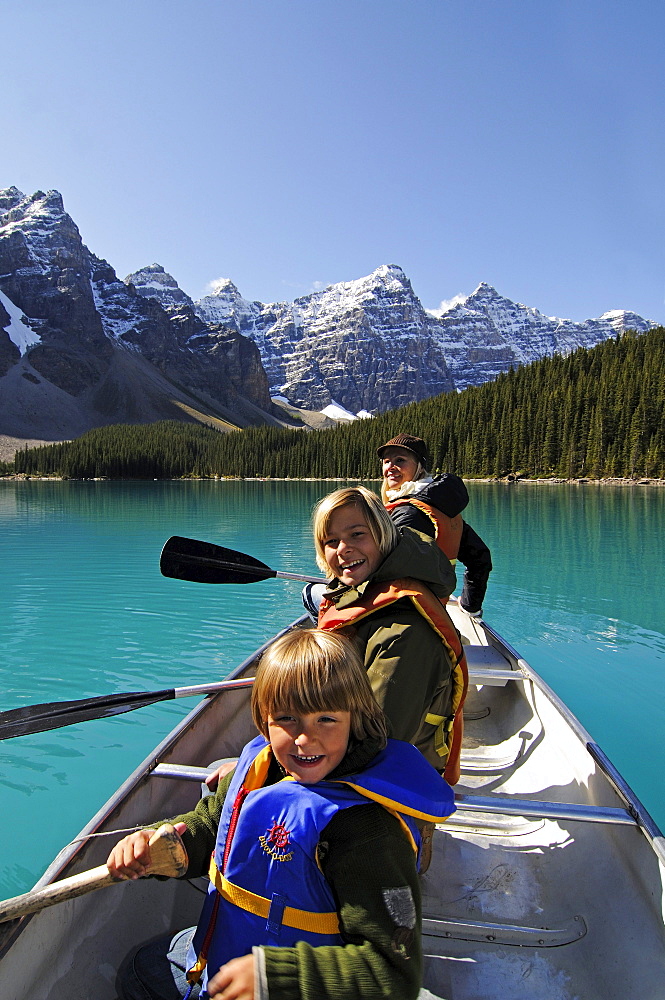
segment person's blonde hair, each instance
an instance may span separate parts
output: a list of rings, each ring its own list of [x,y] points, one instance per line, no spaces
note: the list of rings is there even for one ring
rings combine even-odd
[[[329,532],[330,522],[335,511],[350,505],[358,507],[364,517],[370,532],[383,559],[391,552],[399,540],[399,533],[377,494],[362,486],[339,489],[321,499],[314,508],[313,517],[313,531],[317,565],[325,573],[330,574],[330,568],[325,558],[325,539]]]
[[[318,629],[296,629],[283,634],[266,649],[257,668],[251,699],[252,718],[259,732],[268,739],[268,716],[280,711],[290,710],[300,715],[326,711],[349,711],[351,715],[351,733],[358,740],[370,737],[385,745],[387,729],[385,717],[372,692],[363,662],[352,640],[345,636]]]

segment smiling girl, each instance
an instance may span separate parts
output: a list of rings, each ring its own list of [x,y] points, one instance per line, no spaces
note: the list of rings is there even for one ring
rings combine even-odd
[[[325,630],[342,630],[356,637],[375,697],[385,712],[395,738],[412,742],[452,785],[458,780],[462,719],[461,710],[466,690],[466,667],[460,639],[444,606],[455,585],[455,574],[450,562],[432,539],[407,527],[399,532],[377,495],[361,486],[338,490],[322,499],[314,510],[313,529],[318,566],[332,578],[319,609],[318,625]]]
[[[441,822],[455,809],[450,788],[411,745],[386,738],[385,719],[371,692],[364,668],[352,644],[344,637],[317,630],[288,632],[269,647],[259,666],[252,696],[252,716],[261,734],[246,746],[233,773],[222,779],[216,794],[203,799],[192,813],[176,818],[190,860],[186,878],[209,872],[210,886],[198,927],[143,947],[122,972],[120,987],[123,1000],[171,1000],[188,995],[185,971],[189,969],[193,998],[206,988],[208,996],[223,1000],[299,1000],[302,996],[346,1000],[384,1000],[387,995],[412,1000],[418,995],[421,979],[420,896],[416,865],[419,840],[417,821]],[[147,843],[152,831],[139,831],[119,843],[108,860],[109,869],[121,877],[134,878],[143,873],[150,857]]]

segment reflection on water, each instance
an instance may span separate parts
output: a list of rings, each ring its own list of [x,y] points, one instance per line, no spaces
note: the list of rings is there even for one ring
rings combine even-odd
[[[271,635],[301,613],[300,584],[276,579],[243,586],[209,586],[164,579],[159,572],[159,552],[171,534],[203,539],[244,551],[283,571],[318,575],[308,525],[315,501],[340,483],[215,482],[79,483],[0,483],[0,686],[3,708],[125,691],[147,691],[221,678]],[[486,618],[541,672],[610,756],[660,823],[665,826],[665,795],[658,767],[665,735],[663,592],[665,489],[630,487],[471,484],[468,520],[492,548],[494,567],[485,604]],[[71,839],[128,774],[193,705],[191,699],[154,705],[130,714],[0,744],[0,809],[5,816],[21,813],[26,832],[0,871],[0,893],[8,896],[29,888],[64,843]]]

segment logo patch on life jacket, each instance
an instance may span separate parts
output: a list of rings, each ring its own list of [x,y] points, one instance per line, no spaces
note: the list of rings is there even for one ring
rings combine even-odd
[[[274,860],[282,862],[289,861],[293,858],[293,853],[286,850],[290,845],[290,832],[281,824],[273,823],[272,827],[266,830],[266,834],[262,835],[258,838],[263,850]]]

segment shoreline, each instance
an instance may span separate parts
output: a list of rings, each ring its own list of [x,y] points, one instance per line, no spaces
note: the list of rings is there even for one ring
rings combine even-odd
[[[334,483],[363,482],[382,482],[379,477],[360,480],[356,477],[286,477],[228,476],[156,478],[152,477],[140,478],[113,479],[108,477],[68,478],[57,476],[34,476],[13,473],[8,475],[0,476],[0,482],[148,482],[268,482],[330,482]],[[648,486],[665,487],[665,479],[642,477],[635,479],[624,477],[611,477],[596,479],[590,477],[567,479],[559,477],[530,477],[509,475],[505,477],[495,478],[481,477],[477,478],[461,477],[467,483],[501,484],[509,486],[526,485],[555,485],[641,487]]]

